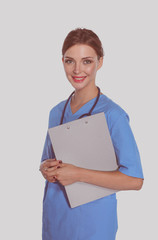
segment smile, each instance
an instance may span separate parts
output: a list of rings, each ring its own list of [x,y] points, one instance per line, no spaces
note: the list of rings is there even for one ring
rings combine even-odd
[[[78,76],[74,76],[72,77],[74,81],[79,83],[84,81],[86,77],[87,76],[76,77]]]

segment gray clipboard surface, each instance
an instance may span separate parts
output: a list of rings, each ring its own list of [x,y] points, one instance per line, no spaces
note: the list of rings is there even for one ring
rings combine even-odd
[[[115,153],[111,139],[104,112],[103,112],[79,119],[48,129],[54,152],[57,160],[61,160],[65,163],[73,164],[79,167],[95,170],[106,171],[112,171],[118,169]],[[67,195],[71,208],[84,204],[117,192],[116,190],[109,189],[95,185],[83,182],[75,182],[75,183],[65,186],[65,188]]]

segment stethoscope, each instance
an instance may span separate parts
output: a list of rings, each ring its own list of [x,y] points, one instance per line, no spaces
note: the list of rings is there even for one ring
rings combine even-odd
[[[100,88],[98,87],[97,86],[98,90],[98,94],[94,104],[93,105],[89,112],[82,115],[77,119],[79,119],[85,116],[90,116],[98,101],[100,96]],[[70,99],[75,92],[76,91],[73,91],[67,100],[64,107],[61,118],[60,125],[63,123],[63,120],[67,105]]]

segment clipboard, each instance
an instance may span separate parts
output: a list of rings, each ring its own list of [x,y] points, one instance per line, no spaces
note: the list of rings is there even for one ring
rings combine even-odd
[[[104,112],[102,112],[93,115],[65,123],[61,125],[48,129],[48,131],[52,144],[56,159],[62,160],[64,164],[65,163],[72,164],[79,167],[93,170],[108,171],[113,171],[118,168],[117,161],[114,149],[110,135]],[[117,192],[118,191],[91,184],[83,182],[76,182],[66,186],[64,186],[71,208],[90,202]]]

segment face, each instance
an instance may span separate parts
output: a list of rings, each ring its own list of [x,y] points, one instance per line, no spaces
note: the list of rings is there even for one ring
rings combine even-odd
[[[95,85],[95,81],[97,70],[101,67],[103,62],[103,58],[102,57],[98,60],[97,54],[93,48],[87,45],[82,44],[78,44],[69,48],[65,53],[62,59],[66,75],[69,81],[75,89],[81,89],[88,85],[90,86]]]

